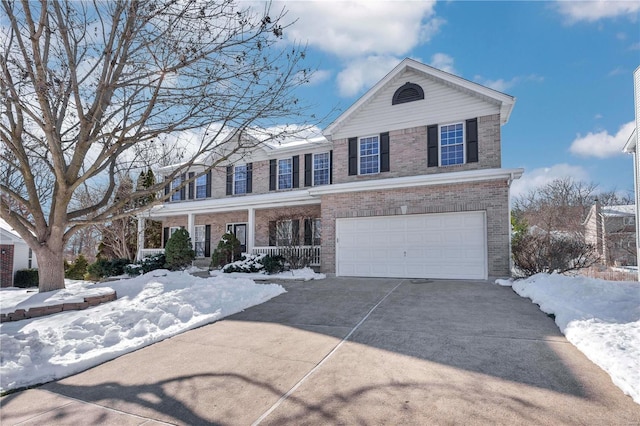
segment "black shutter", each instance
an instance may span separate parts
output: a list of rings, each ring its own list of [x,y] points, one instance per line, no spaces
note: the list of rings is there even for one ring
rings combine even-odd
[[[305,154],[304,161],[304,186],[307,187],[312,186],[312,166],[313,168],[312,159],[312,154]]]
[[[438,158],[438,125],[432,125],[427,127],[427,147],[428,167],[437,167],[439,163]]]
[[[169,182],[165,184],[164,191],[164,195],[167,196],[169,195],[170,189],[170,182],[168,178],[169,177],[164,177],[165,182]]]
[[[185,188],[184,183],[186,180],[186,173],[181,175],[181,186],[182,184],[180,191],[180,200],[185,200],[186,198],[186,186]]]
[[[248,163],[246,166],[246,193],[252,193],[252,163]]]
[[[206,178],[206,197],[209,198],[211,197],[211,189],[212,173],[210,169],[207,173]]]
[[[164,227],[163,230],[163,248],[166,247],[167,242],[169,238],[169,227]]]
[[[211,241],[211,225],[205,225],[205,240],[204,245],[205,243],[204,250],[204,256],[206,257],[210,257],[211,255],[211,249],[210,245]]]
[[[357,147],[358,143],[357,142],[357,138],[348,138],[348,175],[357,175],[357,166],[358,158]]]
[[[276,234],[277,230],[276,225],[276,221],[269,221],[269,246],[276,246]]]
[[[380,134],[380,152],[381,156],[380,161],[380,172],[390,172],[390,148],[389,131],[384,133]]]
[[[477,118],[466,120],[466,143],[467,163],[478,162],[478,139],[477,122]]]
[[[313,221],[312,219],[304,219],[304,245],[308,246],[313,245],[313,229],[312,225]]]
[[[333,182],[333,152],[331,149],[329,153],[330,161],[330,166],[329,164],[330,169],[329,179],[329,183],[332,184]]]
[[[292,175],[292,187],[294,188],[298,188],[299,186],[299,156],[293,156],[292,159],[292,170],[293,168]]]
[[[188,176],[190,181],[190,183],[188,185],[188,199],[194,199],[195,197],[194,191],[195,181],[191,180],[194,178],[195,174],[194,172],[189,172]]]
[[[294,245],[298,245],[299,243],[299,219],[293,219],[292,222],[292,239],[291,244]]]
[[[232,195],[233,185],[233,166],[227,166],[226,169],[226,195]]]
[[[277,167],[277,163],[275,159],[271,159],[273,160],[270,160],[269,173],[269,190],[276,190]]]

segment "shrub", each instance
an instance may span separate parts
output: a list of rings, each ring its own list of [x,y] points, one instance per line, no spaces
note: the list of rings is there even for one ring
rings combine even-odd
[[[185,228],[180,228],[171,236],[167,242],[165,249],[166,265],[167,269],[176,270],[183,269],[189,266],[195,258],[195,253],[192,247],[191,240],[188,232]]]
[[[83,255],[79,255],[76,259],[68,268],[65,272],[65,278],[78,280],[82,280],[87,272],[88,263],[86,259],[85,259]]]
[[[125,273],[131,276],[135,276],[152,271],[158,269],[164,269],[166,262],[166,258],[164,254],[160,253],[160,254],[153,255],[145,257],[142,261],[127,265],[124,268],[124,273]]]
[[[211,267],[217,268],[226,265],[240,257],[241,253],[240,242],[233,233],[224,233],[222,236],[217,246],[212,255],[211,262]]]
[[[261,261],[265,256],[264,254],[260,254],[256,255],[252,254],[243,254],[241,260],[234,262],[226,264],[222,269],[223,272],[228,273],[235,272],[250,273],[254,273],[259,272],[264,269],[264,267]]]
[[[14,286],[22,288],[33,287],[37,287],[39,284],[39,277],[37,269],[24,269],[16,271],[14,279]]]
[[[274,256],[266,256],[262,259],[262,263],[264,266],[265,271],[269,274],[279,273],[285,270],[285,258],[279,254]]]
[[[593,246],[578,236],[564,235],[551,235],[545,232],[538,233],[521,233],[512,240],[512,250],[514,263],[520,275],[529,276],[539,273],[563,273],[574,270],[590,267],[598,261],[599,257]]]
[[[95,263],[89,265],[87,269],[87,273],[90,279],[100,279],[106,277],[117,276],[125,273],[125,267],[130,263],[129,259],[122,258],[118,259],[110,259],[98,258]]]
[[[246,273],[255,273],[264,271],[269,274],[280,272],[284,270],[284,257],[278,255],[276,256],[270,256],[263,254],[243,254],[241,260],[227,264],[221,269],[225,273],[237,272]]]

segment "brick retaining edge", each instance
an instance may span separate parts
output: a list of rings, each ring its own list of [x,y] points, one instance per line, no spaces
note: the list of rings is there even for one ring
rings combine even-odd
[[[65,311],[78,310],[82,310],[118,299],[116,291],[113,292],[99,296],[92,296],[84,297],[84,302],[63,303],[55,305],[37,307],[33,307],[28,310],[22,309],[18,309],[14,312],[6,314],[0,314],[0,323],[7,322],[16,321],[44,316]]]

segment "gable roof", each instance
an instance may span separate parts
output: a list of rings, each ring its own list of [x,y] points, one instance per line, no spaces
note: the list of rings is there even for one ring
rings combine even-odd
[[[0,243],[5,244],[10,243],[21,243],[26,244],[25,242],[19,235],[4,219],[0,218]]]
[[[515,102],[515,98],[511,96],[473,82],[430,66],[424,64],[410,58],[406,58],[398,65],[328,126],[323,132],[327,136],[332,134],[353,114],[365,105],[382,89],[399,75],[409,69],[422,74],[440,83],[453,88],[499,105],[500,107],[501,124],[503,125],[507,123]]]

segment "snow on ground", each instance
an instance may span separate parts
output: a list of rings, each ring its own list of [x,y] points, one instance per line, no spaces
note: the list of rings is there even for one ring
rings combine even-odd
[[[220,270],[214,270],[210,271],[210,276],[225,277],[243,277],[255,280],[301,280],[305,281],[314,280],[325,279],[327,275],[314,272],[313,269],[307,267],[300,269],[292,270],[269,275],[265,272],[247,273],[239,272],[227,273]]]
[[[165,270],[155,270],[139,277],[96,284],[83,281],[68,282],[67,289],[43,294],[12,288],[0,290],[3,312],[40,304],[53,304],[97,294],[113,289],[117,291],[118,300],[80,311],[69,311],[38,318],[0,324],[0,392],[45,382],[68,376],[153,343],[220,319],[266,301],[284,292],[284,287],[274,284],[256,284],[252,279],[224,277],[198,278],[185,272],[172,272]]]
[[[573,344],[591,360],[610,375],[614,384],[640,404],[640,283],[608,281],[578,276],[573,277],[554,274],[538,274],[526,279],[514,281],[508,280],[496,280],[497,285],[511,286],[519,296],[530,298],[543,312],[555,315],[555,322],[569,342]]]

